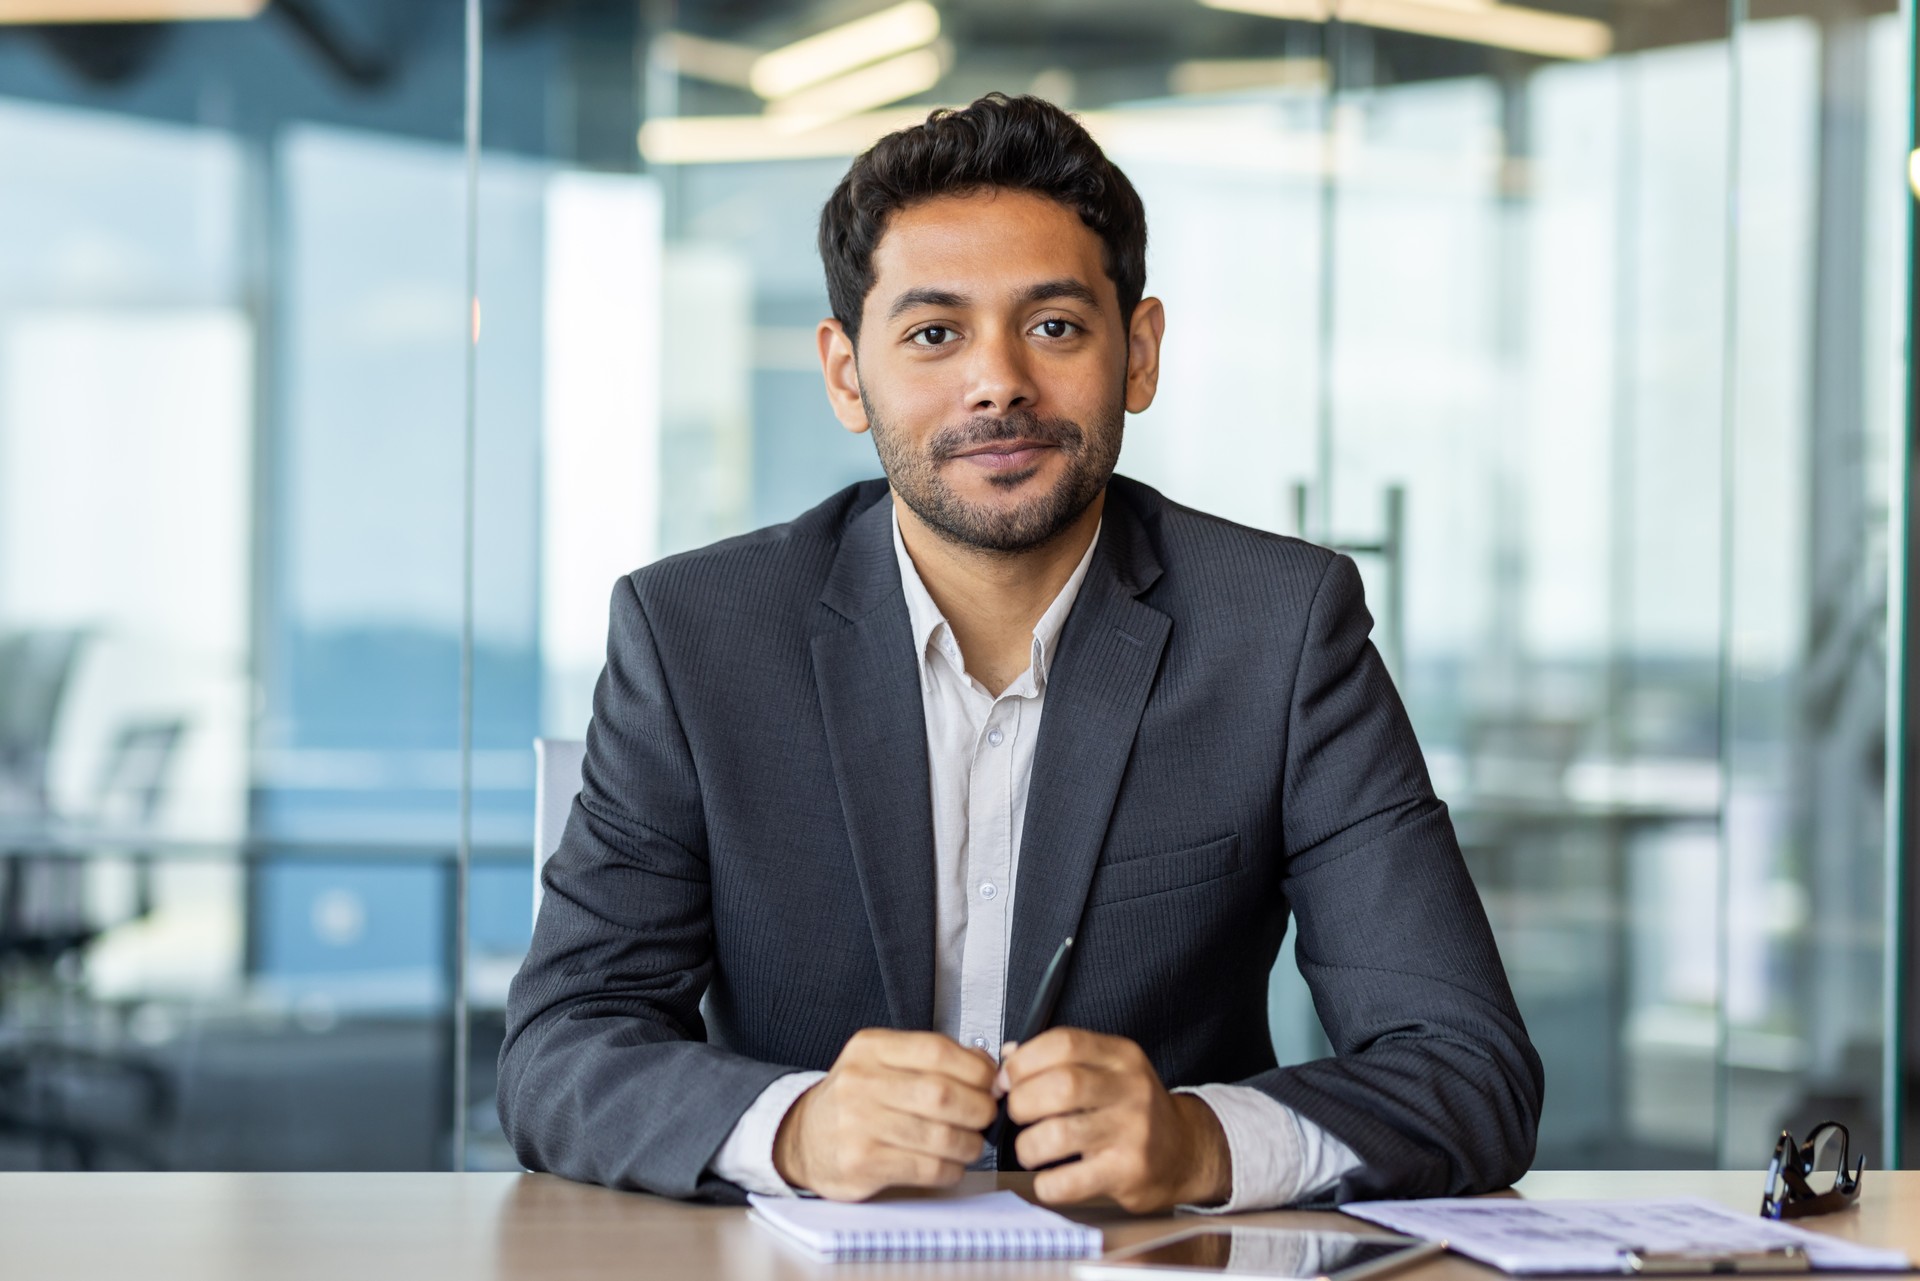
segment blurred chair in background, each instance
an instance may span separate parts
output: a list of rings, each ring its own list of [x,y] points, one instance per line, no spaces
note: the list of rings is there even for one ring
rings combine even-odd
[[[51,809],[48,781],[50,748],[60,711],[88,633],[80,628],[24,630],[0,634],[0,817],[18,816],[29,821],[45,818]]]
[[[60,1154],[71,1168],[94,1169],[111,1153],[117,1163],[159,1168],[158,1143],[175,1111],[175,1090],[166,1072],[137,1055],[68,1043],[73,1014],[93,1008],[78,971],[84,951],[109,925],[96,919],[88,894],[89,854],[78,849],[11,850],[0,857],[0,1135],[34,1147],[41,1166],[53,1165]],[[134,837],[150,831],[160,811],[172,765],[187,728],[183,719],[130,722],[117,733],[101,772],[87,826],[103,835]],[[134,869],[132,904],[121,924],[146,917],[153,909],[152,852],[134,847],[114,854],[129,859]],[[58,699],[50,709],[57,722]]]
[[[535,800],[535,840],[533,874],[533,915],[536,922],[543,893],[541,878],[545,863],[557,849],[574,799],[581,790],[585,743],[579,740],[536,738],[534,742],[537,766]]]

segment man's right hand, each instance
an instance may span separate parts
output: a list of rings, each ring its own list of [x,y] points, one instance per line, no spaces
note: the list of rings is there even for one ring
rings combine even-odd
[[[775,1137],[774,1164],[788,1184],[835,1200],[862,1200],[891,1186],[950,1187],[983,1151],[983,1132],[998,1112],[991,1088],[998,1065],[984,1052],[966,1048],[938,1033],[867,1029],[851,1037],[826,1077],[807,1090],[789,1110]]]

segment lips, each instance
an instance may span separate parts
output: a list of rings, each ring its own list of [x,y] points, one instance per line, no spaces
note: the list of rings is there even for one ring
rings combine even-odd
[[[993,441],[962,451],[951,456],[990,471],[1014,471],[1030,466],[1044,450],[1056,448],[1053,444],[1021,438],[1021,439]]]
[[[984,454],[1009,454],[1032,451],[1053,447],[1050,443],[1026,438],[1018,438],[1010,440],[998,440],[989,442],[957,452],[953,457],[974,457]]]

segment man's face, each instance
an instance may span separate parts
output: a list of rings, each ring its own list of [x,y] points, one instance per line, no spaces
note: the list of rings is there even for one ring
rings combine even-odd
[[[952,543],[1009,554],[1045,544],[1073,523],[1102,492],[1119,456],[1126,410],[1144,408],[1128,355],[1134,338],[1102,263],[1102,243],[1075,212],[1045,197],[1018,191],[992,191],[968,196],[938,198],[893,214],[873,256],[875,283],[864,303],[856,360],[837,324],[823,323],[821,337],[831,399],[844,424],[855,431],[870,428],[892,489],[920,520]],[[1136,311],[1152,311],[1144,399],[1150,402],[1157,361],[1159,306],[1150,300]]]

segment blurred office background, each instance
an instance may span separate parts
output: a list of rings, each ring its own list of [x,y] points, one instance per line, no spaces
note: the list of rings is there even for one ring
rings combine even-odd
[[[530,929],[535,735],[583,735],[615,577],[655,557],[790,516],[877,467],[868,442],[840,431],[820,395],[811,328],[828,310],[811,236],[818,207],[853,155],[882,132],[992,89],[1042,94],[1079,112],[1144,194],[1151,226],[1150,287],[1169,311],[1162,398],[1131,424],[1121,469],[1194,506],[1353,550],[1441,794],[1449,801],[1549,1078],[1541,1167],[1759,1166],[1780,1126],[1843,1118],[1875,1166],[1893,1158],[1914,1008],[1900,1009],[1904,555],[1912,302],[1913,18],[1880,0],[593,0],[0,0],[0,1168],[512,1168],[492,1107],[502,1002]],[[1283,1061],[1323,1052],[1311,1004],[1284,959],[1271,1010]]]

